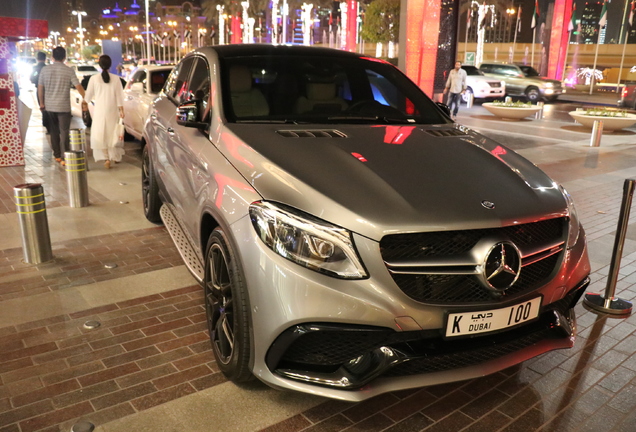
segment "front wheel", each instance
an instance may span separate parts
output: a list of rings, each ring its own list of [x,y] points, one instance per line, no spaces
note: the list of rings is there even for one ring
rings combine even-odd
[[[541,95],[539,91],[536,87],[531,87],[526,90],[526,98],[531,102],[535,103],[541,99]]]
[[[249,368],[250,352],[250,338],[249,311],[246,287],[234,253],[222,229],[216,228],[209,237],[205,258],[204,293],[208,327],[213,351],[218,367],[227,378],[235,382],[243,382],[248,381],[253,377]]]
[[[162,204],[159,195],[159,188],[152,165],[150,158],[148,146],[144,146],[142,153],[142,197],[144,214],[147,220],[154,223],[161,223],[160,208]]]

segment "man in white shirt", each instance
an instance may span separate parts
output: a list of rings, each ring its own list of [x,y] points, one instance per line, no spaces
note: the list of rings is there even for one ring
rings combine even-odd
[[[41,111],[46,111],[49,119],[51,145],[56,162],[65,164],[63,159],[65,151],[69,150],[69,132],[71,120],[70,88],[75,87],[83,98],[85,92],[73,70],[64,64],[66,57],[66,50],[61,47],[56,47],[52,53],[54,62],[41,70],[38,80],[38,97]]]
[[[461,95],[465,92],[467,75],[466,71],[461,68],[461,62],[457,61],[454,68],[450,72],[445,86],[444,93],[445,95],[449,91],[448,105],[451,110],[451,118],[456,121],[456,118],[461,100]]]

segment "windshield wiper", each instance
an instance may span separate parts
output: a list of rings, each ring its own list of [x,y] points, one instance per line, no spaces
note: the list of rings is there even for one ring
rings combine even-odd
[[[328,121],[367,121],[376,122],[380,121],[386,123],[391,123],[408,124],[415,123],[414,119],[401,118],[397,118],[382,116],[332,116],[328,117]]]
[[[245,119],[243,120],[236,120],[236,123],[258,123],[279,124],[297,124],[300,122],[296,120],[282,119],[284,120],[266,119]]]

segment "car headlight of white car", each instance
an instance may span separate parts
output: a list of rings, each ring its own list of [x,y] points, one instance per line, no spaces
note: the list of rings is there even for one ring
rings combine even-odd
[[[572,198],[562,185],[560,189],[566,201],[569,219],[569,228],[567,246],[568,249],[572,248],[577,242],[580,232],[580,225],[578,216]]]
[[[367,277],[367,273],[361,262],[352,240],[351,233],[347,230],[283,205],[260,201],[252,203],[249,210],[250,216],[254,227],[262,241],[272,250],[282,256],[298,264],[318,272],[342,279],[362,279]]]

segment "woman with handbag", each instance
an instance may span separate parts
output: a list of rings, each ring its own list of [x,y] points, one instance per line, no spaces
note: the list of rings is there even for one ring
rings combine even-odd
[[[105,160],[104,166],[108,169],[112,162],[119,162],[124,154],[123,143],[123,124],[121,120],[124,116],[123,103],[124,97],[123,90],[118,76],[107,72],[112,65],[111,57],[103,54],[99,59],[99,65],[102,70],[101,74],[93,75],[89,81],[84,100],[88,102],[94,99],[94,107],[90,137],[91,148],[95,162]]]

